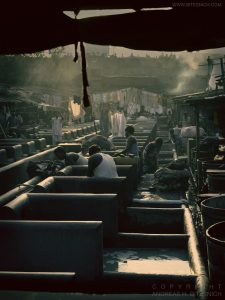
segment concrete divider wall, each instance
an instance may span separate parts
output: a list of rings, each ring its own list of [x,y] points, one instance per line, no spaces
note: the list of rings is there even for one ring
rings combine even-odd
[[[21,145],[15,144],[17,145],[0,145],[0,149],[5,149],[7,153],[7,156],[10,161],[17,161],[21,159],[23,155],[22,145]]]
[[[6,193],[0,196],[0,207],[6,204],[14,199],[23,193],[32,191],[33,187],[39,182],[43,179],[42,178],[41,176],[36,176],[31,179],[17,186]]]
[[[0,271],[17,271],[40,272],[75,272],[78,279],[87,280],[93,280],[102,276],[103,269],[102,256],[102,222],[87,222],[59,221],[55,222],[51,221],[0,221]]]
[[[1,181],[0,190],[0,195],[7,192],[18,184],[22,183],[30,179],[29,178],[27,171],[27,167],[30,161],[52,160],[54,159],[54,148],[51,149],[45,151],[29,157],[23,159],[8,165],[1,168],[0,169],[0,183]]]
[[[184,233],[183,223],[184,217],[183,208],[154,208],[132,207],[128,207],[122,219],[121,219],[119,231],[125,232],[156,233],[174,233],[179,234]]]
[[[0,167],[1,167],[7,164],[8,162],[7,153],[5,149],[0,149]]]
[[[189,235],[188,248],[190,264],[194,272],[198,277],[196,281],[196,287],[198,295],[200,299],[208,299],[207,290],[208,292],[208,277],[202,257],[201,258],[200,248],[192,218],[192,216],[189,208],[185,207],[187,208],[184,208],[184,231]]]
[[[67,152],[74,152],[78,153],[81,152],[81,144],[79,143],[61,143],[58,145],[64,147]]]
[[[99,195],[93,194],[23,194],[6,205],[0,208],[0,219],[21,220],[44,220],[82,221],[103,221],[103,232],[105,238],[112,238],[116,236],[118,232],[118,196],[115,194],[103,194]]]
[[[102,177],[97,178],[93,177],[77,176],[57,176],[53,177],[49,177],[41,182],[34,188],[33,192],[38,192],[38,193],[42,192],[61,193],[87,193],[102,194],[115,193],[119,195],[119,203],[120,207],[124,207],[130,203],[131,203],[133,194],[132,187],[129,183],[126,177],[110,178],[100,178]]]
[[[53,154],[54,148],[53,149],[47,150],[43,152],[33,155],[27,158],[22,159],[18,161],[8,165],[0,168],[0,182],[4,182],[4,184],[1,184],[0,189],[0,195],[1,195],[7,192],[18,184],[22,183],[30,179],[27,173],[27,168],[29,161],[52,160],[54,156]],[[138,158],[127,158],[129,157],[124,158],[117,157],[115,160],[116,164],[120,165],[129,164],[134,164],[136,163],[139,167]],[[156,126],[154,125],[152,129],[146,134],[150,136],[154,135]],[[80,128],[77,131],[81,132]],[[77,147],[80,148],[79,144]],[[144,133],[145,137],[146,133]],[[46,144],[46,139],[45,142]]]
[[[138,181],[137,165],[133,164],[135,165],[117,165],[117,171],[119,176],[122,177],[127,177],[132,186],[135,188],[137,187]],[[86,165],[74,165],[72,166],[68,166],[61,170],[59,173],[60,176],[87,176],[88,168],[88,166]]]

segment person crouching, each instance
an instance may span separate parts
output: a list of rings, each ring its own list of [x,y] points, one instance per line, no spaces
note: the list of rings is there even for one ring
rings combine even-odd
[[[73,165],[87,165],[88,163],[88,159],[82,155],[74,152],[66,152],[66,151],[62,146],[58,146],[54,151],[55,156],[60,160],[64,161],[66,166]]]

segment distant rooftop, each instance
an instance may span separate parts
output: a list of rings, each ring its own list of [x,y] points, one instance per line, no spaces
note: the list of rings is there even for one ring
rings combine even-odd
[[[223,90],[221,89],[219,90],[217,90],[202,92],[192,94],[188,94],[180,96],[175,97],[171,99],[171,101],[178,102],[182,102],[185,104],[194,105],[192,106],[211,105],[224,105],[225,107],[225,94]]]

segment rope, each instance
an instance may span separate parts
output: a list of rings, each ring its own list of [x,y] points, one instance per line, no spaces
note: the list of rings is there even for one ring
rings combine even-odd
[[[89,85],[87,75],[86,58],[85,52],[85,48],[83,43],[81,40],[80,45],[80,47],[82,63],[82,71],[83,89],[83,103],[84,107],[88,107],[90,106],[90,102],[88,93],[87,88]]]
[[[80,41],[81,63],[82,61],[82,73],[83,91],[83,105],[84,107],[88,107],[90,106],[90,102],[88,93],[87,88],[89,85],[88,81],[87,72],[86,58],[85,49],[84,45],[82,41]],[[76,63],[78,60],[78,43],[77,41],[74,45],[75,49],[75,55],[73,61]],[[74,11],[75,19],[76,20],[80,10],[78,9]]]
[[[73,61],[76,63],[77,62],[79,57],[78,52],[78,43],[77,41],[74,45],[75,49],[75,55]]]

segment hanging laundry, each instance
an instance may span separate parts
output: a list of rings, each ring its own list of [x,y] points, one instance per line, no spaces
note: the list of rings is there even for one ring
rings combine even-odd
[[[92,98],[93,98],[93,110],[95,115],[99,120],[100,116],[100,110],[101,112],[100,105],[103,103],[108,104],[112,107],[116,105],[118,107],[128,116],[132,116],[133,115],[138,114],[142,111],[150,113],[154,113],[156,112],[160,114],[163,112],[160,98],[158,94],[147,91],[134,88],[125,88],[127,89],[122,89],[115,91],[111,91],[100,94],[94,94]],[[116,131],[114,124],[114,120],[110,115],[110,120],[113,128],[112,131]]]
[[[52,141],[53,145],[55,145],[60,142],[62,141],[62,118],[60,117],[53,117],[52,120]]]
[[[111,116],[111,126],[112,130],[111,130],[113,138],[114,137],[116,137],[118,133],[119,129],[117,119],[117,113],[113,113]]]
[[[123,111],[118,111],[113,114],[112,114],[111,118],[112,134],[113,137],[125,137],[126,119]]]
[[[119,131],[118,136],[122,137],[126,137],[125,136],[126,120],[123,110],[121,113],[120,111],[119,118]]]
[[[106,136],[104,137],[108,137],[109,136],[110,128],[109,112],[109,108],[105,105],[107,104],[103,104],[102,106],[101,104],[100,113],[100,120],[99,118],[100,124],[100,129],[101,135]]]

